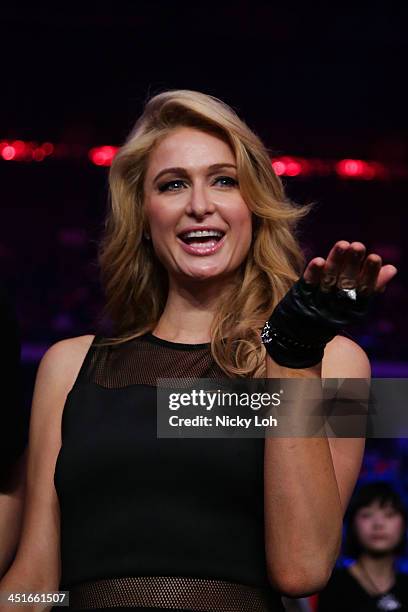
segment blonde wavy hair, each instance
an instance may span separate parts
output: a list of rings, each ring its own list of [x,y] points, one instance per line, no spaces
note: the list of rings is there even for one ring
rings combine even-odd
[[[98,253],[102,284],[106,298],[103,316],[107,315],[114,325],[114,337],[106,338],[104,344],[120,344],[154,329],[164,309],[168,291],[168,273],[143,235],[147,225],[143,203],[144,195],[143,186],[149,155],[155,146],[174,129],[180,127],[193,127],[220,137],[229,144],[235,154],[240,192],[252,213],[253,225],[253,237],[248,255],[237,271],[227,298],[220,301],[211,326],[211,352],[218,365],[230,377],[266,377],[265,348],[260,339],[260,331],[276,305],[304,271],[305,260],[297,238],[297,224],[309,211],[313,203],[299,207],[287,198],[281,181],[274,171],[267,148],[231,107],[216,97],[192,90],[167,90],[152,97],[147,101],[143,112],[114,158],[109,171],[109,186],[108,211]]]

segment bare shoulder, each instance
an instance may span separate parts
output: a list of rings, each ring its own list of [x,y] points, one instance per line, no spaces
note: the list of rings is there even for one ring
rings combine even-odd
[[[50,346],[41,359],[37,370],[32,401],[31,422],[44,419],[51,415],[55,415],[55,419],[60,418],[65,401],[76,380],[87,352],[95,336],[91,335],[84,335],[59,341]]]
[[[363,348],[355,341],[345,336],[337,335],[326,345],[322,362],[322,376],[328,378],[371,378],[371,368],[369,359]]]
[[[70,338],[59,341],[50,346],[43,356],[39,365],[37,377],[41,379],[46,378],[49,382],[52,380],[68,392],[74,383],[86,355],[95,336],[93,335],[84,335],[76,337]]]
[[[46,352],[44,356],[48,354],[57,355],[61,357],[68,354],[71,358],[75,354],[80,354],[84,352],[86,353],[90,346],[95,336],[93,335],[83,335],[75,337],[64,339],[57,342],[50,346]]]

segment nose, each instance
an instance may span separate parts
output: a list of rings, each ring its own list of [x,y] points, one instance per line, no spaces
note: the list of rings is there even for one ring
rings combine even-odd
[[[378,513],[374,515],[374,519],[373,524],[375,529],[381,529],[384,525],[385,521],[383,516],[380,514]]]
[[[194,184],[189,192],[189,196],[187,204],[186,209],[187,214],[192,215],[198,217],[203,217],[205,214],[215,212],[215,205],[211,198],[210,193],[206,189],[205,185],[196,183]]]

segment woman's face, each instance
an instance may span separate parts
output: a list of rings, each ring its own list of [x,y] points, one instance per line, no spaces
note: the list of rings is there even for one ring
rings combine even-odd
[[[229,146],[220,138],[194,128],[182,127],[175,129],[158,144],[150,155],[144,183],[144,204],[154,251],[171,276],[181,279],[224,279],[239,267],[245,258],[250,247],[252,235],[251,212],[244,201],[239,189],[235,156]],[[205,232],[201,234],[185,233],[198,230]]]
[[[378,500],[370,505],[359,509],[355,516],[354,523],[355,531],[359,540],[361,545],[367,550],[373,552],[382,552],[391,551],[399,544],[404,526],[404,521],[402,515],[394,509],[392,505],[380,506]]]

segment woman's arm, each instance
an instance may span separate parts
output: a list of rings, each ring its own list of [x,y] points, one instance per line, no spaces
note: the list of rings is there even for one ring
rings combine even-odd
[[[371,376],[371,368],[369,360],[364,350],[355,342],[345,336],[336,336],[326,347],[322,365],[322,378],[361,378],[367,380],[367,394]],[[365,438],[349,438],[332,436],[328,438],[331,453],[342,506],[342,512],[343,518],[359,475],[363,459],[365,446]]]
[[[382,265],[382,258],[374,253],[366,255],[366,247],[360,242],[337,241],[326,259],[318,257],[311,260],[300,278],[277,305],[261,333],[261,338],[266,347],[266,376],[272,378],[295,378],[314,379],[314,392],[318,394],[315,401],[307,400],[301,385],[296,389],[296,395],[285,418],[289,418],[296,431],[305,436],[304,425],[312,422],[320,427],[319,436],[266,438],[265,443],[265,540],[268,572],[272,583],[286,595],[298,597],[314,593],[322,589],[328,580],[341,546],[342,518],[359,472],[364,446],[364,440],[346,438],[332,441],[327,438],[328,430],[323,413],[320,417],[313,413],[323,395],[321,378],[353,378],[370,379],[370,366],[364,351],[353,342],[337,335],[343,327],[361,320],[367,315],[373,296],[384,291],[388,283],[398,271],[393,265]],[[307,417],[313,414],[313,422]]]
[[[6,592],[45,592],[58,590],[60,579],[60,526],[59,503],[54,484],[54,473],[56,461],[61,445],[61,418],[67,395],[75,380],[93,336],[83,336],[55,343],[45,354],[38,369],[34,391],[30,422],[26,493],[22,531],[17,553],[14,561],[0,583],[0,591],[3,597]],[[0,607],[1,612],[15,612],[16,606],[3,603]],[[52,606],[38,604],[30,608],[34,610],[45,610]]]
[[[341,546],[343,516],[359,473],[364,447],[364,438],[332,438],[322,437],[270,437],[265,439],[265,530],[267,563],[271,582],[283,593],[291,597],[302,597],[313,593],[323,588],[330,576]],[[355,342],[337,335],[327,346],[321,363],[310,368],[292,370],[278,365],[267,355],[267,378],[273,378],[334,378],[341,377],[370,378],[370,365],[364,352]],[[298,408],[297,419],[305,408],[301,397],[293,409],[295,413]]]

